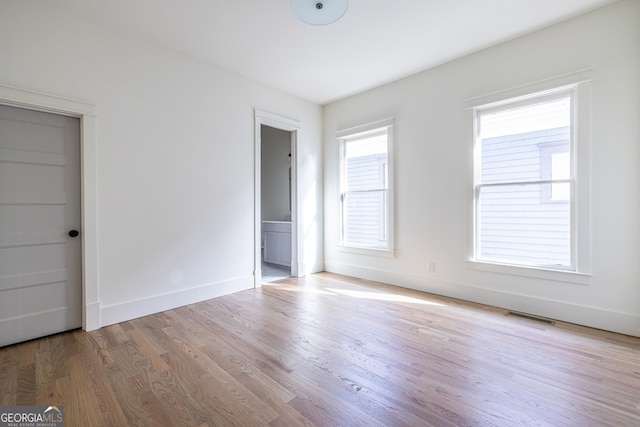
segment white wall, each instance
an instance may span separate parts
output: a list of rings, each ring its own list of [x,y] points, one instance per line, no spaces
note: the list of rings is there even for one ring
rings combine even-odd
[[[46,2],[5,1],[0,3],[0,83],[87,101],[97,107],[96,179],[97,215],[97,278],[89,278],[97,287],[97,301],[87,301],[98,308],[101,326],[253,286],[254,220],[254,108],[297,120],[303,126],[299,144],[300,174],[299,193],[305,201],[299,219],[305,228],[303,257],[308,273],[322,266],[322,219],[319,207],[322,201],[321,132],[322,111],[320,107],[142,39],[75,17],[71,12],[58,13]]]
[[[325,163],[325,266],[327,270],[379,281],[640,336],[640,139],[640,1],[624,1],[398,81],[326,106],[324,123]],[[471,168],[471,142],[467,131],[469,115],[463,111],[465,100],[585,69],[592,68],[591,188],[592,274],[585,285],[473,270],[466,264],[469,175]],[[396,175],[396,252],[395,258],[382,258],[338,251],[338,145],[334,138],[335,131],[388,117],[395,117]],[[428,273],[426,261],[435,261],[435,270]]]

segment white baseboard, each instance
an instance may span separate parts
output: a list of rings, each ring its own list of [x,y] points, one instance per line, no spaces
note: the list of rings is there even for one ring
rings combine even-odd
[[[297,267],[298,265],[298,277],[302,277],[306,275],[312,274],[324,271],[324,265],[323,261],[316,260],[311,264],[305,263],[304,261],[298,262]]]
[[[93,303],[88,303],[85,307],[83,330],[88,331],[94,330],[100,328],[100,305],[97,301]]]
[[[332,262],[325,262],[325,271],[384,283],[411,289],[502,308],[531,314],[576,324],[634,336],[640,336],[640,316],[636,315],[559,301],[488,289],[469,285],[391,271],[367,268],[354,265]]]
[[[142,299],[107,306],[103,306],[100,310],[100,327],[106,326],[183,306],[240,291],[254,288],[254,280],[253,275],[229,280],[154,296]]]

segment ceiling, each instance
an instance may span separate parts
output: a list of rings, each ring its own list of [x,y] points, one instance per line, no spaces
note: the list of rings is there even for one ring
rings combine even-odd
[[[318,104],[324,104],[415,73],[611,3],[617,0],[350,0],[348,9],[342,20],[327,26],[312,26],[301,22],[291,12],[289,0],[50,0],[54,4],[71,9],[80,14],[175,49]]]

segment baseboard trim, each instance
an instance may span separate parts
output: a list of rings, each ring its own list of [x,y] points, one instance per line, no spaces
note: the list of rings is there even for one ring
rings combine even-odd
[[[97,329],[100,327],[100,305],[97,301],[93,303],[86,304],[85,308],[83,329],[86,331],[89,331]]]
[[[168,310],[202,301],[236,292],[254,288],[254,276],[245,276],[224,281],[150,297],[107,306],[103,306],[100,310],[99,322],[102,327]]]
[[[374,281],[444,296],[521,312],[585,326],[640,337],[640,316],[626,313],[531,296],[500,291],[478,287],[470,285],[392,271],[368,268],[355,265],[325,261],[325,271]]]
[[[319,260],[315,260],[312,264],[308,264],[303,262],[298,262],[298,277],[302,277],[306,275],[312,274],[324,271],[324,265],[323,261]]]

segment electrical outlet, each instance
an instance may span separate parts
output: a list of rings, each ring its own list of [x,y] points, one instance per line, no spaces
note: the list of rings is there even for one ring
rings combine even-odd
[[[426,268],[427,272],[431,273],[435,271],[435,263],[432,261],[427,261],[426,264]]]

